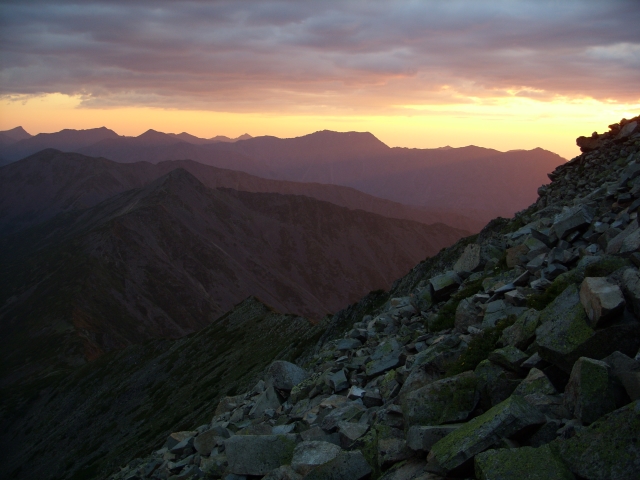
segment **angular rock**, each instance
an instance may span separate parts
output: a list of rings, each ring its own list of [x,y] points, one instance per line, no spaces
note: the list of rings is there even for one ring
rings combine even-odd
[[[340,443],[343,448],[348,448],[358,439],[365,435],[369,428],[369,425],[365,423],[345,422],[338,422],[338,429],[340,436]]]
[[[333,374],[328,377],[328,381],[330,386],[334,392],[338,392],[347,389],[349,386],[349,382],[345,374],[344,370],[340,370]]]
[[[533,393],[524,396],[524,399],[537,410],[551,419],[565,419],[571,417],[571,414],[565,405],[563,395],[558,394],[554,395],[549,395],[541,393]]]
[[[610,255],[618,254],[620,251],[626,238],[633,234],[639,229],[638,221],[634,221],[629,224],[623,231],[619,233],[606,244],[606,253]],[[610,232],[606,232],[604,235],[608,234]]]
[[[267,368],[266,381],[267,385],[271,385],[278,390],[289,392],[298,384],[307,378],[308,374],[305,370],[292,363],[284,361],[275,361]]]
[[[482,360],[475,369],[475,373],[479,380],[478,389],[480,393],[480,407],[486,410],[502,402],[508,398],[519,384],[520,380],[514,378],[514,374],[495,364],[487,360]]]
[[[195,436],[197,433],[197,431],[182,431],[180,432],[175,432],[170,434],[165,444],[165,447],[170,450],[178,444],[183,441]]]
[[[366,368],[365,372],[368,377],[374,377],[390,370],[398,367],[402,365],[403,361],[401,353],[395,352],[378,359],[373,360],[366,364]]]
[[[303,441],[296,446],[293,453],[293,457],[291,461],[291,467],[298,473],[304,476],[319,466],[325,464],[338,456],[341,452],[341,448],[331,443],[320,441]]]
[[[530,249],[525,245],[519,245],[514,247],[506,249],[506,262],[508,268],[514,268],[515,266],[527,264],[528,260],[526,256]]]
[[[364,456],[359,450],[340,453],[336,458],[316,468],[305,477],[305,480],[363,480],[369,477],[372,471]]]
[[[460,332],[467,332],[467,327],[478,324],[481,320],[479,317],[481,310],[477,304],[470,299],[463,299],[458,305],[455,315],[455,329]]]
[[[623,287],[626,295],[630,298],[632,309],[636,316],[640,316],[640,273],[637,269],[629,268],[624,271],[623,276]]]
[[[194,441],[194,447],[196,451],[202,455],[209,456],[214,448],[218,445],[224,443],[225,437],[220,436],[218,431],[212,429],[198,435]]]
[[[382,428],[378,427],[378,450],[377,454],[378,464],[381,468],[385,469],[394,464],[407,459],[413,456],[413,452],[407,447],[404,432],[396,428]]]
[[[571,480],[576,479],[572,473],[551,449],[547,444],[539,448],[525,447],[511,449],[489,450],[480,454],[475,457],[475,469],[476,477],[480,480],[510,480],[515,479],[538,480]]]
[[[616,409],[620,400],[621,394],[619,386],[614,382],[610,375],[610,368],[605,362],[582,357],[574,364],[569,381],[566,387],[564,395],[565,404],[572,414],[585,424],[589,424],[606,414]]]
[[[450,425],[428,426],[412,426],[407,433],[407,446],[414,451],[418,451],[429,452],[434,444],[460,427],[460,424],[452,424]]]
[[[279,408],[281,404],[277,394],[273,387],[269,387],[262,393],[258,397],[254,405],[249,413],[249,418],[253,419],[257,418],[261,418],[266,410],[271,409],[275,410]]]
[[[233,436],[225,441],[225,453],[229,464],[228,471],[238,475],[265,475],[281,465],[290,464],[296,444],[296,435],[289,434],[287,435],[255,435]]]
[[[465,424],[433,445],[428,456],[429,464],[433,470],[446,473],[460,466],[479,453],[495,445],[503,438],[509,438],[528,428],[545,423],[545,417],[521,397],[513,396]]]
[[[519,316],[514,324],[504,329],[500,342],[504,345],[508,345],[513,346],[521,350],[525,350],[535,339],[535,332],[539,324],[539,319],[540,313],[534,309],[529,309]]]
[[[545,374],[540,370],[536,368],[532,368],[527,376],[514,391],[513,394],[523,396],[538,393],[546,395],[554,395],[558,393],[554,386]]]
[[[332,433],[337,429],[339,423],[347,421],[355,421],[359,420],[366,410],[365,406],[357,402],[348,402],[334,409],[323,418],[320,426],[325,432]]]
[[[470,371],[458,375],[433,382],[426,386],[407,394],[402,401],[402,409],[404,416],[405,424],[409,426],[416,425],[437,425],[455,422],[464,421],[475,408],[479,400],[478,379],[474,373]]]
[[[341,339],[336,342],[336,349],[342,351],[347,350],[351,350],[359,348],[363,344],[360,340],[353,338],[347,338],[345,339]]]
[[[409,375],[404,382],[398,394],[399,399],[401,400],[409,393],[425,386],[441,378],[440,370],[430,365],[416,365],[411,371]]]
[[[594,331],[590,327],[576,287],[572,285],[567,288],[541,312],[540,317],[541,324],[536,330],[536,343],[538,347],[538,352],[543,359],[560,367],[566,372],[570,372],[573,364],[580,355],[580,346],[586,342],[594,335]]]
[[[570,233],[574,231],[587,228],[591,223],[593,219],[593,213],[589,208],[584,205],[578,205],[578,206],[565,210],[554,218],[554,222],[552,226],[553,231],[557,234],[558,239],[562,239]]]
[[[518,307],[522,307],[526,305],[527,299],[523,294],[516,290],[508,291],[504,296],[505,302],[513,306]]]
[[[590,326],[595,328],[603,325],[617,316],[624,310],[625,302],[622,292],[618,286],[608,282],[606,278],[602,277],[586,277],[582,283],[580,290],[580,300],[585,310],[590,321]]]
[[[623,387],[631,400],[636,400],[640,399],[640,361],[631,358],[623,353],[617,351],[602,360],[611,368],[611,373]]]
[[[466,272],[470,273],[478,271],[482,268],[481,246],[476,244],[471,244],[466,246],[463,253],[455,264],[453,270],[458,273],[461,272]]]
[[[457,273],[453,271],[450,271],[430,279],[430,283],[432,288],[432,294],[434,301],[440,301],[445,300],[458,289],[458,287],[462,282]]]
[[[640,463],[640,442],[637,435],[640,430],[640,401],[636,400],[632,403],[612,412],[594,423],[588,428],[578,431],[576,435],[566,440],[556,440],[549,445],[576,476],[591,480],[637,480]]]
[[[492,362],[509,370],[515,373],[522,373],[523,369],[521,367],[522,363],[529,358],[529,356],[517,348],[509,345],[509,346],[495,350],[489,354],[488,359]]]

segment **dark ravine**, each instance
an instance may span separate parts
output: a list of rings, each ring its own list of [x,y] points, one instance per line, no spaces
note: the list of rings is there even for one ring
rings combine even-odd
[[[511,219],[495,219],[477,236],[469,237],[420,264],[393,285],[389,292],[375,292],[333,316],[318,343],[299,357],[295,363],[273,362],[253,388],[209,405],[210,421],[174,431],[164,442],[110,475],[112,479],[262,478],[267,479],[493,479],[636,479],[640,461],[640,358],[637,353],[640,346],[640,224],[640,130],[637,118],[614,125],[595,147],[554,170],[551,185],[540,188],[537,202]]]

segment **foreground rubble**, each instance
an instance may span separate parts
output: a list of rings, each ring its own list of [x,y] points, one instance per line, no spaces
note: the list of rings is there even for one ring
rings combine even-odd
[[[112,479],[262,478],[267,479],[349,479],[381,478],[391,480],[458,478],[499,479],[636,479],[640,468],[640,321],[640,227],[637,220],[640,203],[640,131],[637,118],[612,126],[610,133],[581,141],[584,153],[550,173],[552,184],[540,187],[538,202],[511,220],[495,219],[478,236],[467,238],[397,282],[389,297],[365,311],[357,305],[339,313],[314,352],[301,359],[297,365],[281,361],[273,363],[250,392],[221,400],[208,424],[170,436],[163,448],[122,468]]]

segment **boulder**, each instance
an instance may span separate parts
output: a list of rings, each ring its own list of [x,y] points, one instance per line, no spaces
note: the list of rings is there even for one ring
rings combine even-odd
[[[577,477],[592,480],[637,480],[640,469],[640,442],[638,436],[640,429],[640,401],[636,401],[612,412],[595,422],[587,428],[577,431],[576,435],[568,439],[559,439],[552,442],[550,446]]]
[[[179,432],[174,432],[170,434],[166,441],[165,446],[168,450],[170,450],[180,443],[193,437],[197,434],[197,431],[181,431]]]
[[[545,417],[521,397],[513,395],[506,400],[465,424],[433,445],[428,456],[429,464],[434,471],[446,473],[462,465],[479,453],[497,444],[501,439],[510,438],[528,428],[545,423]]]
[[[495,364],[503,367],[506,369],[515,373],[523,373],[523,369],[521,367],[522,363],[530,357],[527,354],[515,347],[509,345],[505,347],[495,350],[489,354],[488,359]]]
[[[554,386],[545,374],[540,370],[536,368],[532,368],[527,376],[514,391],[513,394],[523,396],[538,393],[546,395],[554,395],[558,393]]]
[[[478,389],[480,393],[480,407],[486,410],[502,402],[508,398],[519,384],[520,380],[516,379],[514,374],[495,364],[488,360],[482,360],[475,369],[475,373],[479,381],[478,385]]]
[[[519,245],[514,247],[506,249],[506,259],[507,267],[511,269],[519,265],[525,265],[528,261],[526,256],[530,249],[525,245]]]
[[[358,450],[354,451],[342,452],[334,459],[324,464],[317,467],[306,476],[304,480],[362,480],[368,478],[372,471],[363,454]]]
[[[369,425],[366,423],[344,422],[338,422],[338,429],[340,437],[340,443],[343,448],[348,448],[358,439],[365,435],[369,428]]]
[[[198,435],[194,441],[194,447],[196,451],[202,455],[209,456],[214,448],[218,445],[223,444],[226,437],[220,436],[218,431],[212,429]]]
[[[377,457],[378,465],[384,469],[396,463],[407,459],[413,456],[413,452],[407,447],[404,433],[401,429],[387,427],[378,425],[377,429],[378,433]]]
[[[624,310],[625,302],[622,292],[618,286],[609,282],[603,277],[588,277],[583,280],[580,289],[580,300],[585,310],[590,322],[591,327],[600,327],[620,314]]]
[[[628,297],[630,299],[631,307],[636,316],[640,316],[640,273],[637,269],[629,268],[624,271],[623,276],[623,286],[625,293]]]
[[[341,422],[352,421],[358,421],[366,410],[365,406],[358,402],[349,401],[330,411],[321,421],[320,426],[326,433],[333,433]]]
[[[569,382],[566,387],[564,395],[565,404],[573,415],[585,424],[589,424],[606,414],[616,409],[621,399],[620,387],[616,383],[610,374],[610,368],[605,362],[582,357],[573,366]]]
[[[462,281],[455,271],[449,271],[430,279],[430,283],[432,288],[432,296],[434,301],[440,301],[445,300],[453,293],[457,290]]]
[[[362,346],[362,342],[355,338],[347,338],[336,341],[336,349],[343,351],[356,349]]]
[[[291,467],[298,473],[305,476],[315,468],[332,460],[340,454],[341,448],[331,443],[320,441],[303,441],[296,446],[293,453],[293,457],[291,461]]]
[[[281,404],[277,394],[273,387],[269,387],[257,397],[254,405],[251,409],[249,413],[249,418],[253,419],[260,418],[264,415],[265,410],[271,409],[275,410],[279,408]]]
[[[398,367],[402,365],[403,361],[402,355],[398,352],[394,352],[377,359],[372,360],[365,365],[365,372],[368,377],[374,377]]]
[[[489,450],[480,454],[475,457],[475,475],[480,480],[510,480],[515,479],[538,480],[572,480],[576,478],[547,444],[539,448],[525,447],[511,449]]]
[[[568,287],[541,312],[540,317],[541,324],[536,330],[536,342],[540,356],[545,360],[558,366],[568,373],[579,356],[580,346],[593,336],[594,332],[588,324],[588,320],[575,285]]]
[[[451,424],[449,425],[427,426],[419,426],[415,425],[411,427],[407,433],[407,446],[411,449],[415,451],[429,452],[434,444],[460,427],[460,424]]]
[[[347,389],[349,386],[349,382],[347,378],[343,369],[342,369],[334,373],[328,377],[328,381],[330,386],[334,392],[338,392]]]
[[[631,358],[623,353],[617,351],[602,360],[611,368],[611,373],[623,387],[631,400],[636,400],[640,399],[640,361]]]
[[[455,312],[455,329],[460,332],[467,332],[467,327],[478,324],[481,320],[479,317],[481,310],[477,303],[473,302],[471,298],[461,300]]]
[[[614,255],[619,253],[626,239],[635,232],[639,229],[639,225],[637,221],[633,221],[624,230],[619,233],[607,243],[606,248],[606,253],[610,255]]]
[[[276,468],[291,462],[296,444],[296,434],[286,435],[237,435],[225,440],[225,453],[227,457],[229,472],[238,475],[265,475]]]
[[[404,415],[405,425],[437,425],[455,422],[464,421],[475,408],[479,399],[478,380],[474,372],[469,371],[455,376],[436,381],[407,394],[402,401],[402,410]]]
[[[572,208],[568,208],[554,218],[552,229],[560,240],[574,231],[587,228],[591,223],[593,219],[593,212],[585,205],[579,205]]]
[[[482,268],[481,246],[476,244],[471,244],[466,246],[463,253],[455,264],[453,270],[458,273],[461,272],[465,272],[470,273],[478,271]]]
[[[292,363],[284,361],[274,361],[268,368],[266,374],[266,383],[281,391],[290,392],[293,388],[295,386],[307,378],[308,374],[305,370]]]
[[[503,345],[509,345],[517,348],[524,351],[535,339],[535,332],[539,324],[539,319],[540,313],[534,309],[528,309],[518,317],[514,324],[504,329],[500,340]]]

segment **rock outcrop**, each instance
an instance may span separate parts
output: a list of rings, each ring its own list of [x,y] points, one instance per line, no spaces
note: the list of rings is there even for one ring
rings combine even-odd
[[[195,440],[212,430],[228,432],[229,437],[215,436],[202,453],[174,434],[161,449],[125,465],[112,479],[246,478],[246,474],[271,478],[392,479],[497,478],[636,479],[640,463],[639,421],[637,356],[640,345],[640,322],[637,318],[639,247],[635,239],[640,203],[640,133],[635,131],[636,117],[594,142],[578,141],[586,152],[554,170],[535,204],[510,220],[496,218],[477,236],[468,238],[417,266],[383,297],[368,297],[335,315],[316,347],[298,360],[298,367],[281,363],[267,371],[296,372],[297,384],[278,389],[279,406],[262,410],[261,416],[253,415],[271,375],[250,392],[221,402],[219,409],[211,408],[212,421],[193,429]]]

